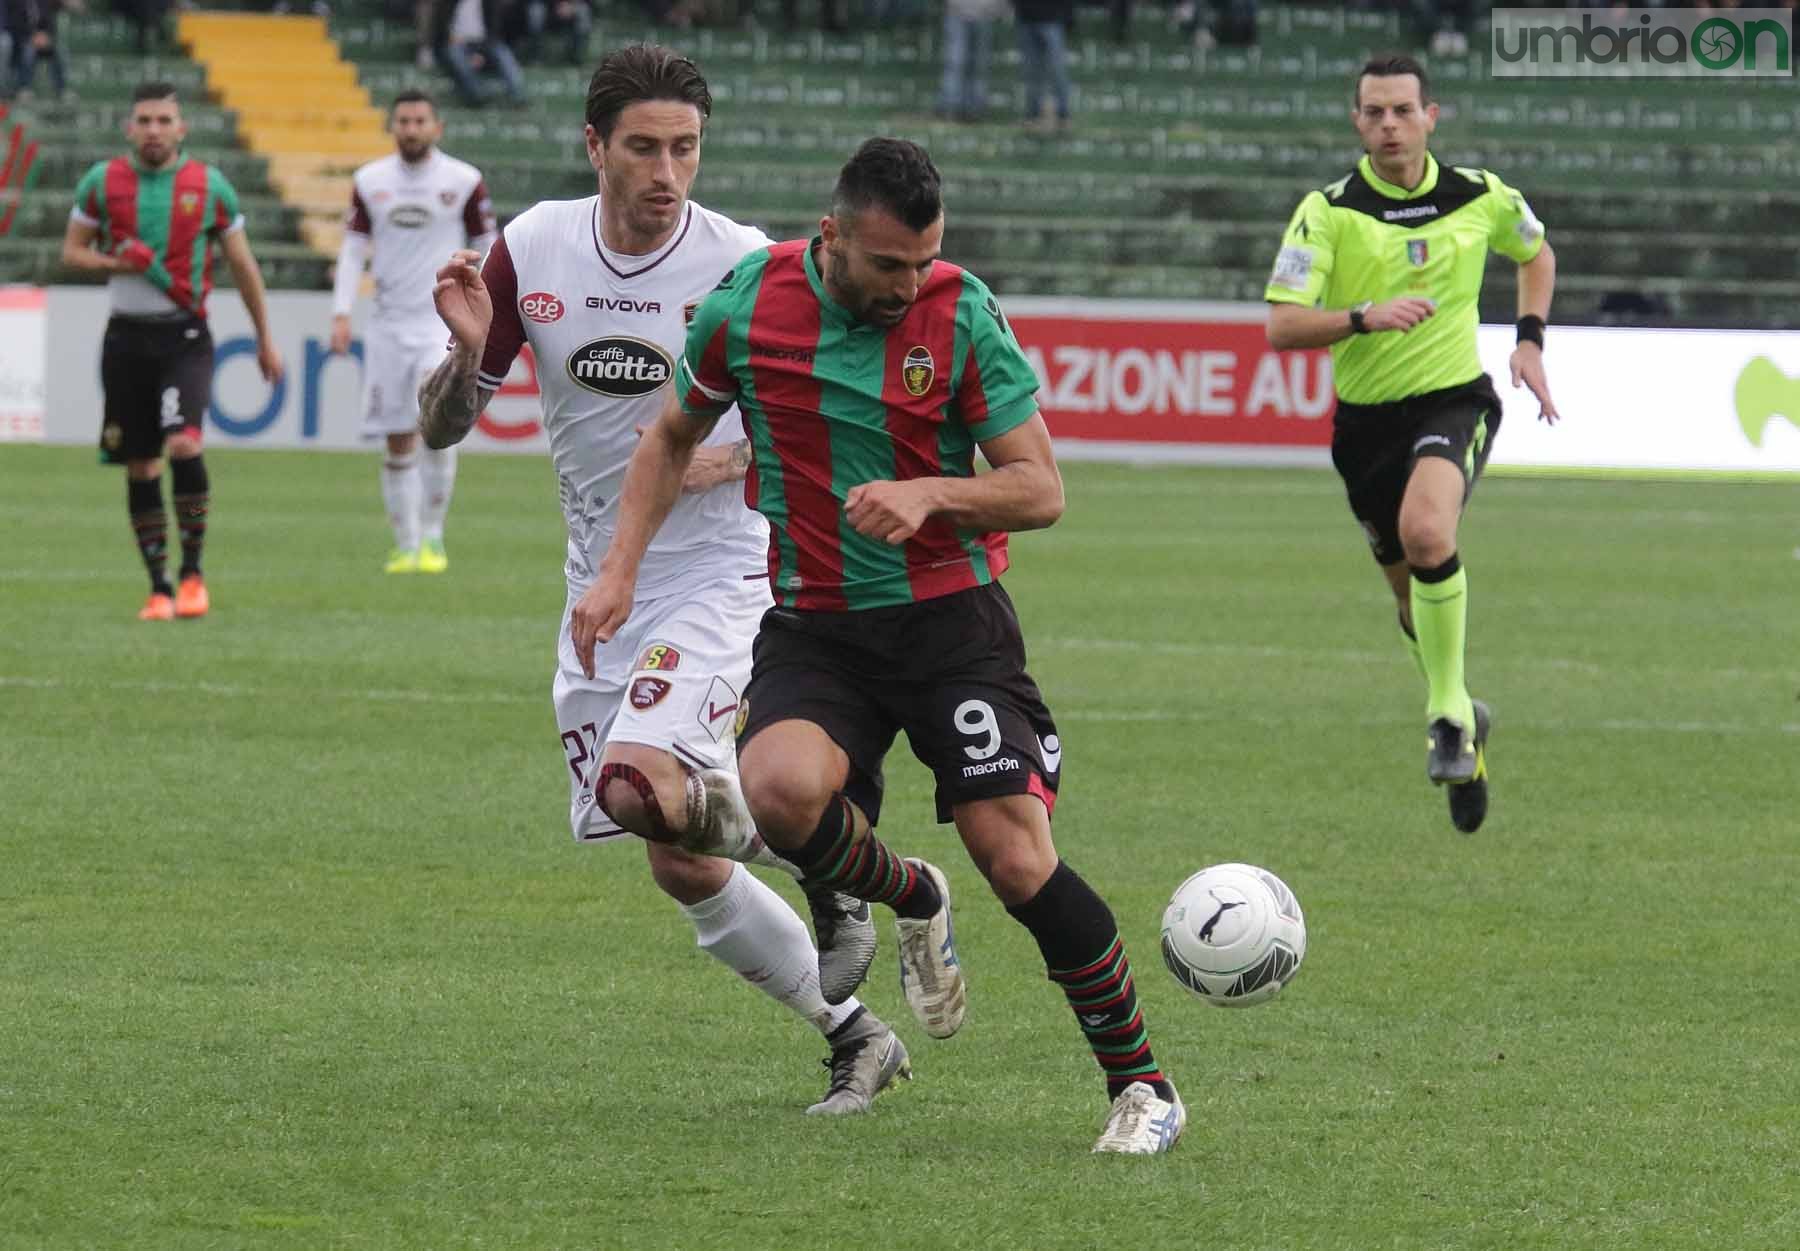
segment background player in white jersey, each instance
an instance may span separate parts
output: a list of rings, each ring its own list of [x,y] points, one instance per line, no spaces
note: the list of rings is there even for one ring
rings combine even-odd
[[[698,454],[683,497],[644,559],[635,591],[644,611],[585,668],[575,657],[569,616],[612,537],[620,486],[640,429],[654,421],[665,401],[690,312],[744,254],[769,243],[766,236],[688,201],[712,97],[694,63],[665,48],[635,45],[610,52],[592,77],[586,105],[586,142],[601,194],[581,201],[543,202],[511,221],[479,270],[473,252],[460,252],[437,274],[436,305],[454,337],[451,356],[425,381],[420,426],[431,446],[445,446],[465,436],[527,341],[540,361],[543,413],[568,528],[566,602],[560,633],[553,702],[571,775],[571,826],[578,841],[603,841],[630,832],[644,838],[654,879],[692,921],[701,947],[820,1029],[832,1047],[828,1093],[809,1113],[865,1112],[878,1091],[911,1070],[900,1039],[854,997],[875,951],[867,904],[829,892],[808,891],[819,949],[787,902],[734,860],[780,866],[755,833],[737,783],[734,742],[757,623],[769,605],[766,524],[745,506],[741,487],[749,452],[726,423]]]
[[[372,247],[376,305],[364,338],[363,436],[385,436],[387,446],[381,472],[382,494],[396,543],[386,565],[387,573],[440,573],[448,566],[442,535],[456,473],[456,448],[419,452],[416,435],[419,385],[445,357],[444,329],[432,299],[437,269],[446,255],[465,246],[485,253],[497,231],[489,196],[478,169],[436,149],[444,129],[432,97],[413,89],[398,94],[390,108],[389,127],[397,152],[362,165],[353,175],[352,200],[336,268],[330,347],[337,354],[351,350],[351,309]]]

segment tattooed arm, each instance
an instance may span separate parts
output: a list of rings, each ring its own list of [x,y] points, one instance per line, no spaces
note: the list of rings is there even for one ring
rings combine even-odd
[[[426,378],[419,392],[419,429],[427,446],[435,450],[447,448],[464,440],[494,394],[494,389],[479,385],[477,375],[481,354],[480,347],[471,349],[459,340],[443,363]]]
[[[481,255],[466,248],[453,254],[449,263],[438,271],[433,294],[437,310],[454,337],[448,357],[426,378],[419,391],[419,429],[427,446],[436,450],[451,447],[467,436],[494,393],[494,388],[481,386],[478,373],[494,316],[493,299],[480,271]]]
[[[700,493],[721,485],[741,481],[746,477],[751,460],[751,445],[747,438],[726,446],[696,448],[683,482],[683,493]]]

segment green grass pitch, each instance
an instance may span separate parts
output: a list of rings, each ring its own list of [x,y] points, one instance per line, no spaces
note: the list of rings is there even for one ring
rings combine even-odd
[[[1800,511],[1793,486],[1490,479],[1463,530],[1472,597],[1471,684],[1497,708],[1493,815],[1476,838],[1458,836],[1423,773],[1423,690],[1398,642],[1387,595],[1328,473],[1067,467],[1069,513],[1053,531],[1016,538],[1009,586],[1067,750],[1057,842],[1118,913],[1157,1049],[1191,1109],[1187,1139],[1166,1159],[1091,1158],[1104,1107],[1098,1071],[1026,935],[980,886],[948,829],[931,825],[927,779],[902,746],[891,758],[888,841],[949,867],[972,1006],[958,1038],[927,1040],[899,1001],[890,928],[865,998],[906,1037],[918,1076],[864,1118],[820,1124],[800,1111],[824,1089],[818,1036],[705,958],[632,849],[574,847],[548,687],[563,578],[553,476],[541,458],[465,457],[451,520],[447,577],[387,579],[375,456],[215,452],[208,568],[215,612],[203,622],[148,625],[118,477],[81,449],[2,448],[0,460],[0,1248],[1178,1248],[1790,1248],[1800,1245],[1800,986],[1794,920],[1800,869]],[[1159,912],[1175,884],[1202,864],[1240,858],[1280,872],[1306,906],[1311,948],[1301,975],[1273,1005],[1233,1014],[1185,997],[1156,958]]]

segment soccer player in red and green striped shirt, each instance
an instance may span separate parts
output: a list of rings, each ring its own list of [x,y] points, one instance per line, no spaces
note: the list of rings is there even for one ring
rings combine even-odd
[[[733,402],[740,408],[752,450],[745,497],[771,524],[769,567],[776,604],[763,617],[737,727],[744,795],[761,835],[815,882],[895,910],[906,1000],[928,1033],[945,1038],[962,1024],[966,999],[942,871],[896,855],[873,834],[882,798],[882,762],[898,731],[935,774],[939,821],[951,821],[997,896],[1034,937],[1104,1073],[1112,1106],[1096,1150],[1151,1154],[1172,1148],[1186,1121],[1181,1101],[1154,1058],[1115,920],[1100,896],[1059,857],[1050,834],[1063,750],[1051,716],[1026,668],[1018,619],[997,578],[1007,565],[1007,531],[1050,526],[1063,512],[1062,484],[1034,395],[1037,380],[993,296],[977,277],[938,259],[944,224],[939,177],[926,152],[908,141],[871,139],[845,164],[820,235],[748,254],[695,311],[671,406],[642,441],[625,477],[616,532],[593,586],[573,610],[572,633],[582,662],[628,618],[639,556],[677,496],[692,451]],[[977,446],[992,469],[974,472]]]
[[[101,367],[106,410],[100,443],[102,461],[127,466],[128,510],[152,591],[138,618],[153,621],[206,615],[210,601],[200,566],[211,490],[201,450],[202,423],[210,400],[214,350],[204,307],[212,286],[212,245],[219,243],[256,330],[259,368],[267,381],[278,382],[284,367],[270,336],[261,272],[249,248],[236,192],[220,170],[185,156],[180,147],[186,131],[173,85],[147,82],[135,89],[125,132],[133,153],[95,164],[79,182],[61,256],[73,268],[108,273],[111,313],[103,341]],[[179,590],[172,588],[165,574],[167,521],[159,478],[165,446],[170,460],[173,495],[182,544]]]

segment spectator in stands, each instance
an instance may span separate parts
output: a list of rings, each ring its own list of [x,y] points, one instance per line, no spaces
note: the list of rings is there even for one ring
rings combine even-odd
[[[938,104],[939,115],[958,121],[980,121],[985,112],[987,99],[986,77],[991,48],[992,22],[1005,14],[1005,0],[945,0],[943,69]]]
[[[5,0],[6,23],[12,46],[11,54],[16,98],[22,102],[31,99],[36,67],[40,60],[48,60],[48,76],[58,100],[68,100],[67,67],[58,32],[65,0]],[[71,0],[69,7],[78,7]]]
[[[864,0],[864,24],[871,29],[883,29],[917,23],[924,16],[925,8],[924,0]]]
[[[19,0],[0,0],[0,102],[10,99],[11,89],[7,74],[13,62],[12,10]]]
[[[571,65],[584,65],[587,59],[587,47],[593,18],[589,0],[528,0],[521,8],[524,25],[526,59],[530,64],[544,63],[543,42],[547,31],[562,35],[566,40],[567,62]]]
[[[164,22],[170,7],[170,0],[112,0],[112,8],[135,27],[135,50],[141,56],[151,53],[152,36],[165,50],[173,46]]]
[[[1403,18],[1410,26],[1414,38],[1434,56],[1463,56],[1469,53],[1468,31],[1473,21],[1473,0],[1407,0]]]
[[[849,29],[847,0],[819,0],[819,28],[827,32],[842,33]],[[798,0],[782,0],[781,6],[784,28],[793,31],[798,25]],[[747,0],[740,7],[740,13],[751,6]]]
[[[514,53],[501,36],[506,14],[501,0],[438,0],[434,33],[434,53],[442,70],[454,81],[460,100],[473,107],[487,104],[496,93],[482,84],[477,75],[484,71],[501,79],[497,94],[507,107],[524,107],[527,103],[522,73]]]
[[[1222,0],[1219,4],[1199,0],[1176,5],[1175,16],[1180,28],[1198,48],[1207,49],[1222,46],[1250,46],[1256,43],[1258,17],[1256,0]]]
[[[415,67],[422,72],[428,72],[433,66],[433,36],[437,6],[434,0],[415,0],[409,6],[415,29]]]
[[[687,29],[694,24],[691,0],[637,0],[638,6],[646,18],[655,26],[678,29]]]
[[[1067,31],[1073,16],[1073,0],[1014,0],[1017,17],[1017,36],[1022,58],[1026,123],[1029,128],[1046,132],[1050,130],[1067,131],[1070,126],[1070,82],[1067,63]],[[1043,116],[1046,93],[1054,109],[1054,123],[1046,121]]]

